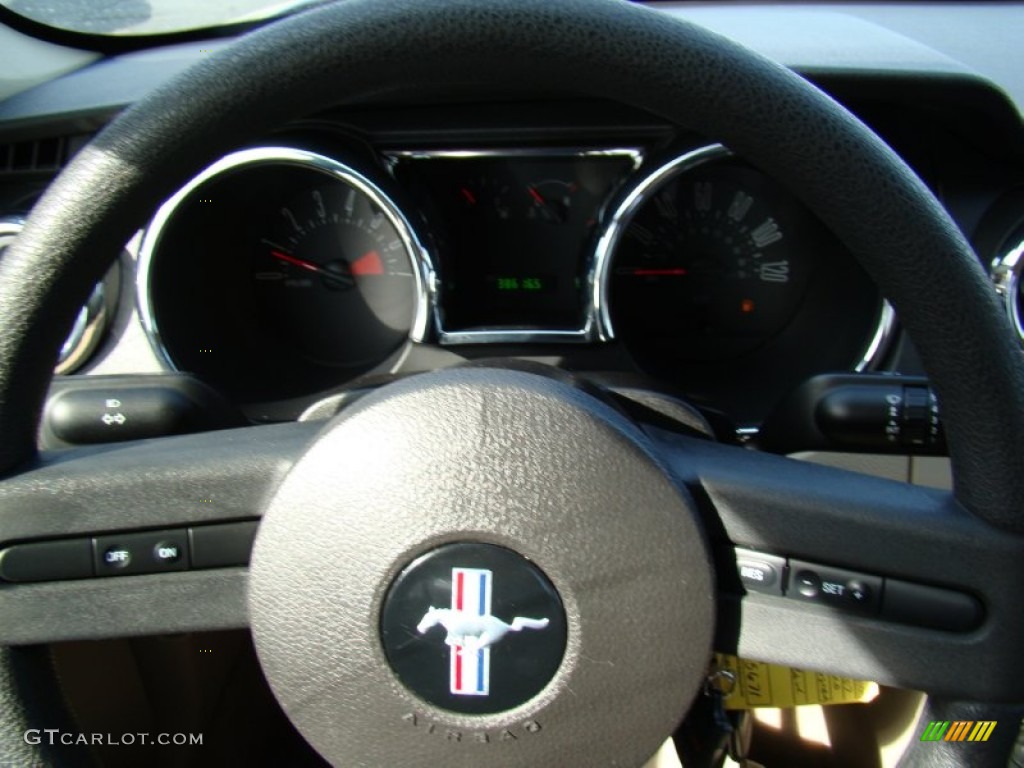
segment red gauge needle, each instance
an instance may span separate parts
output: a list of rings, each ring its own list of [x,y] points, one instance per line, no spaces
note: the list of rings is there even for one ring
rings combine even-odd
[[[625,268],[619,273],[635,276],[686,276],[687,270],[683,268],[634,268],[636,269]]]
[[[307,260],[301,259],[272,248],[269,253],[276,259],[329,278],[333,281],[340,281],[351,284],[351,278],[356,276],[375,275],[384,275],[383,262],[377,250],[369,251],[349,264],[349,270],[348,274],[326,268]]]
[[[528,191],[530,195],[538,205],[546,205],[546,201],[542,195],[533,187],[527,187]]]
[[[338,277],[334,274],[313,263],[276,250],[271,250],[270,254],[275,258],[294,265],[303,269],[330,277]]]

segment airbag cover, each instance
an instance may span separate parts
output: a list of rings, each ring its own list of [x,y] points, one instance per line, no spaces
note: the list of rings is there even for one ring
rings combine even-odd
[[[335,765],[632,765],[642,763],[674,729],[698,691],[710,653],[714,616],[714,584],[707,546],[691,501],[654,458],[639,430],[606,404],[565,384],[537,375],[508,370],[458,369],[408,378],[365,398],[331,423],[290,472],[267,508],[257,539],[251,567],[250,610],[256,648],[270,684],[288,716],[316,749]],[[380,632],[382,606],[391,584],[410,561],[448,542],[496,544],[525,557],[545,573],[564,604],[565,654],[550,683],[534,697],[509,710],[481,715],[452,712],[421,700],[399,681],[385,655]],[[501,590],[501,573],[494,572],[495,595]]]

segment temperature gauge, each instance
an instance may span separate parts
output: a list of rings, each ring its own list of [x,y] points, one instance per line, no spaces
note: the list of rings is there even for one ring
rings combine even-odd
[[[549,178],[529,184],[526,189],[530,202],[527,212],[527,218],[559,224],[566,223],[570,218],[574,199],[579,188],[575,182]]]

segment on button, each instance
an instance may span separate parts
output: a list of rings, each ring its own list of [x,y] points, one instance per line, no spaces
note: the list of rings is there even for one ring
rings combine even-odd
[[[181,556],[181,549],[179,545],[175,543],[165,541],[161,541],[153,547],[153,556],[157,562],[164,563],[173,563],[178,561]]]

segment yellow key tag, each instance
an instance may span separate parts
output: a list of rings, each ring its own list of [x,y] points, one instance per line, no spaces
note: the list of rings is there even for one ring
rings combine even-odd
[[[728,710],[742,710],[763,707],[786,708],[803,705],[823,705],[871,702],[880,692],[877,683],[857,680],[823,673],[743,659],[727,654],[715,653],[715,664],[718,671],[727,673],[735,682],[730,689],[723,685],[724,707]]]

